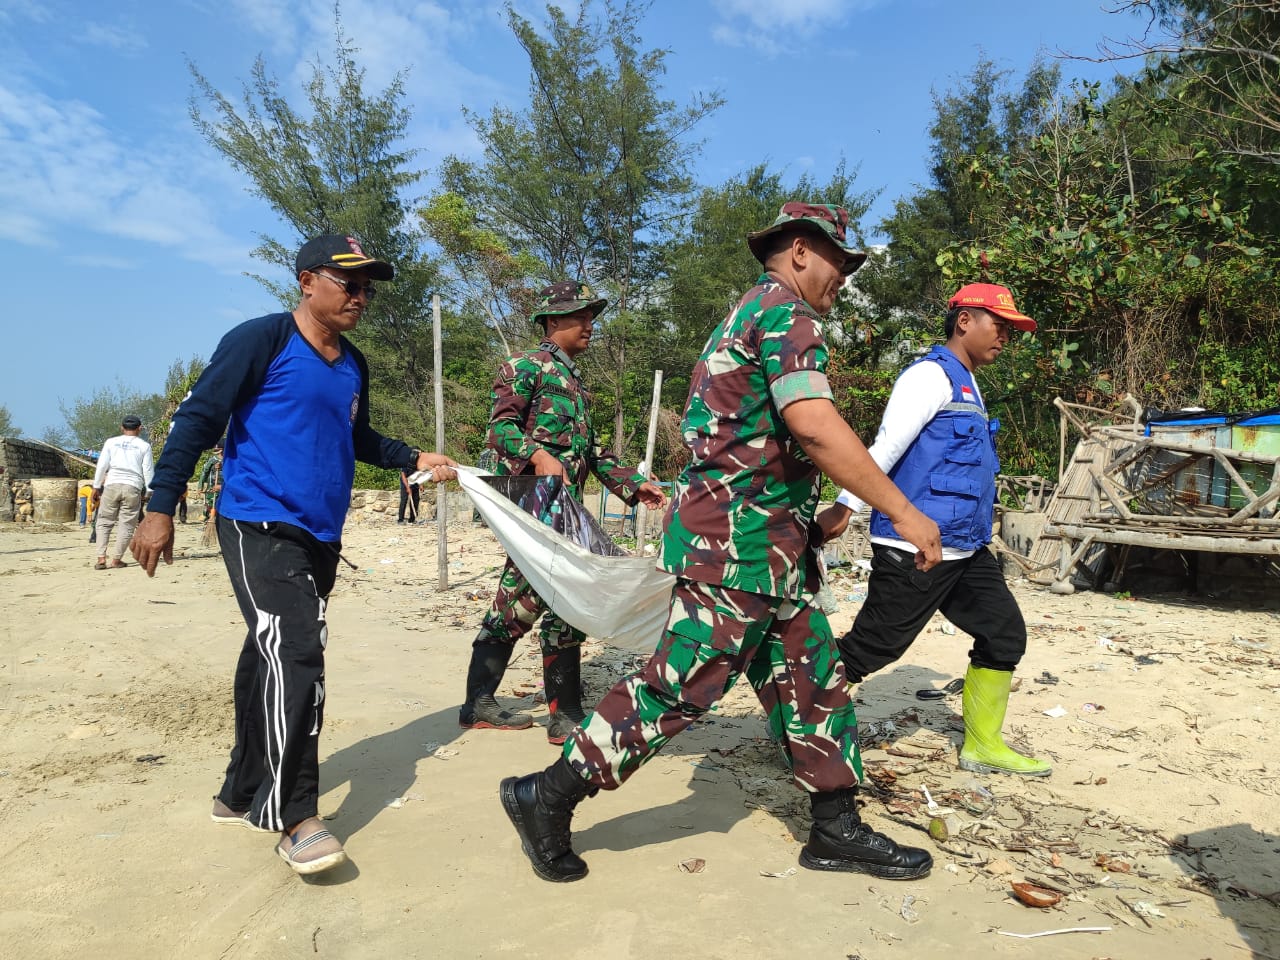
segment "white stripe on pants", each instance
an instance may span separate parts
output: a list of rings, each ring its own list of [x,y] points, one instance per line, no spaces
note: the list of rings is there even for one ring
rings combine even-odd
[[[303,529],[286,523],[251,523],[218,516],[217,523],[224,561],[248,629],[235,674],[235,742],[219,799],[233,810],[249,810],[249,820],[267,829],[284,830],[316,814],[319,790],[318,736],[323,723],[325,623],[326,599],[336,576],[337,547],[320,542]]]

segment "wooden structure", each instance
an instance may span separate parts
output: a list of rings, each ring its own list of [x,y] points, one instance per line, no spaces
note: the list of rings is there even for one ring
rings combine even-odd
[[[865,509],[852,514],[843,533],[825,546],[828,553],[832,552],[845,563],[856,566],[858,561],[871,558],[871,547],[869,527],[870,509]],[[819,510],[823,509],[821,504]]]
[[[1140,410],[1135,402],[1129,420],[1123,414],[1056,401],[1062,420],[1063,450],[1069,428],[1081,434],[1070,460],[1063,465],[1059,482],[1045,508],[1045,528],[1023,565],[1029,577],[1059,592],[1071,592],[1073,575],[1082,575],[1097,584],[1104,556],[1116,571],[1122,570],[1132,547],[1280,557],[1280,455],[1214,444],[1214,438],[1187,431],[1158,434],[1139,422]]]

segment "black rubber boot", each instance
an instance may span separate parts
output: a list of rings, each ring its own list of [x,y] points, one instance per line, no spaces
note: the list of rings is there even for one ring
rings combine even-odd
[[[509,776],[500,783],[500,799],[505,810],[520,837],[523,849],[538,876],[553,882],[570,882],[583,878],[588,872],[587,864],[572,851],[570,826],[573,811],[579,801],[591,793],[591,788],[562,756],[544,771],[518,778]]]
[[[550,715],[547,731],[548,741],[553,744],[563,744],[573,729],[583,721],[586,715],[581,702],[581,645],[574,646],[559,649],[550,654],[544,654],[543,663],[544,691]]]
[[[494,697],[513,652],[513,646],[499,641],[486,639],[488,635],[483,630],[475,641],[466,683],[466,699],[459,712],[459,725],[465,728],[519,730],[531,727],[534,719],[528,714],[510,712],[502,708]]]
[[[816,792],[809,795],[814,819],[808,842],[802,850],[799,859],[800,864],[808,869],[865,873],[885,879],[914,879],[926,876],[932,868],[932,856],[924,849],[902,846],[861,822],[856,806],[856,787],[829,792]]]

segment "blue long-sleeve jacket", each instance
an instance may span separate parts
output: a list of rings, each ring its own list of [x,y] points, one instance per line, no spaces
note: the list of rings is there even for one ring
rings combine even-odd
[[[340,338],[342,355],[332,363],[323,359],[302,337],[291,313],[275,313],[247,321],[225,334],[203,373],[179,407],[155,470],[149,511],[172,514],[200,455],[227,432],[220,510],[233,519],[278,520],[299,524],[324,541],[338,540],[349,499],[355,459],[390,469],[416,466],[414,451],[402,441],[386,438],[372,428],[369,421],[367,360],[346,338]]]

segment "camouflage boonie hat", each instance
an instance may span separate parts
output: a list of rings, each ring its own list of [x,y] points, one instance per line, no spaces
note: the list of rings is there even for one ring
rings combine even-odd
[[[777,218],[769,227],[748,234],[747,243],[754,257],[763,264],[767,247],[766,238],[785,230],[801,229],[819,233],[835,244],[846,255],[841,272],[847,276],[857,270],[867,259],[867,254],[851,245],[847,236],[849,214],[845,208],[829,204],[814,204],[792,201],[783,205]]]
[[[567,315],[583,309],[591,309],[593,318],[599,315],[609,304],[605,298],[597,298],[588,285],[579,281],[566,280],[554,283],[540,290],[538,294],[538,302],[530,319],[535,322],[545,317]]]

